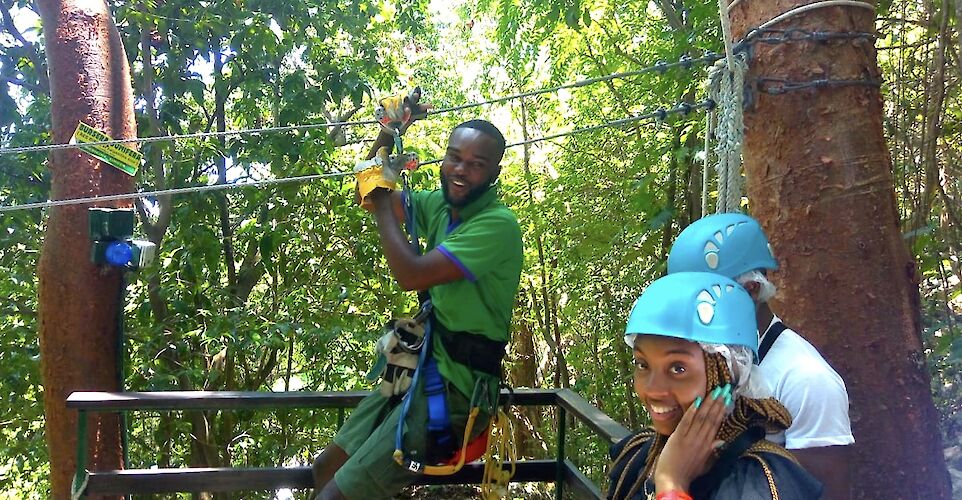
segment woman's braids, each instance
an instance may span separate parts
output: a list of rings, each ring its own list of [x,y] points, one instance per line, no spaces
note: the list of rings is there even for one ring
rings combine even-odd
[[[757,426],[764,428],[768,434],[783,431],[791,425],[792,419],[786,408],[774,398],[754,399],[739,396],[734,402],[733,412],[722,422],[716,438],[725,441],[726,446],[749,428]],[[643,486],[645,481],[653,475],[655,465],[667,441],[668,437],[646,429],[631,438],[613,463],[617,464],[624,460],[628,461],[622,471],[628,472],[633,464],[642,457],[643,446],[647,441],[652,440],[643,469],[627,491],[624,491],[626,474],[622,474],[614,488],[612,498],[617,499],[625,499],[633,497]],[[704,352],[707,379],[706,394],[715,388],[732,383],[733,378],[725,358],[721,354]],[[795,459],[780,447],[762,440],[751,447],[748,451],[763,451],[775,453]]]

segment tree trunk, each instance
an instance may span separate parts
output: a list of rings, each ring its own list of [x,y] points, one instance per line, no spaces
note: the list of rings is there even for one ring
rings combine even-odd
[[[51,208],[39,265],[39,323],[47,442],[50,453],[52,498],[69,499],[72,472],[75,468],[77,433],[76,412],[65,410],[65,396],[76,390],[117,390],[117,328],[119,271],[101,271],[91,263],[86,204]],[[52,142],[67,143],[80,120],[115,138],[136,137],[128,61],[106,3],[72,0],[39,0],[38,7],[42,21],[51,84]],[[53,151],[48,158],[52,174],[51,199],[59,199],[130,192],[134,186],[133,178],[75,149]],[[117,415],[92,415],[89,420],[89,470],[122,468],[120,429]],[[117,202],[98,206],[130,206],[129,202]]]
[[[851,86],[801,90],[774,96],[757,91],[757,77],[773,77],[803,82],[821,78],[840,79],[880,78],[874,46],[866,40],[839,42],[795,42],[772,45],[756,44],[746,81],[756,96],[754,106],[746,111],[744,154],[752,211],[765,228],[781,266],[774,277],[780,287],[778,307],[786,322],[813,342],[847,382],[851,403],[851,417],[856,440],[852,478],[853,498],[950,498],[951,488],[941,450],[940,436],[921,342],[918,277],[899,230],[890,159],[883,135],[881,98],[877,87]],[[835,32],[844,31],[874,32],[874,14],[861,8],[830,7],[813,10],[783,22],[775,27]],[[770,2],[743,2],[732,11],[733,37],[740,39],[748,30],[806,1],[777,0]]]

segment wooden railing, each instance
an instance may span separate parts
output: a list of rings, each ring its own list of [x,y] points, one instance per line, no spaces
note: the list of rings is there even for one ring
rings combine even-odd
[[[311,467],[133,469],[113,471],[86,472],[86,423],[89,412],[225,410],[269,410],[289,408],[354,408],[368,392],[244,392],[172,391],[168,392],[74,392],[67,398],[67,407],[78,411],[78,464],[75,485],[88,495],[142,494],[149,493],[297,489],[314,488]],[[608,442],[616,443],[630,432],[570,389],[517,389],[511,395],[502,392],[502,398],[515,406],[557,406],[558,433],[555,460],[522,460],[517,462],[513,482],[555,482],[557,499],[566,488],[577,498],[603,498],[601,491],[565,455],[566,420],[569,414],[583,423]],[[480,484],[484,464],[473,463],[451,476],[421,476],[415,484]]]

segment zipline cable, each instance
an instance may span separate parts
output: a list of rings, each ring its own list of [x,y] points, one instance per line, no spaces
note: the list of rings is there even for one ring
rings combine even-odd
[[[615,73],[599,77],[583,79],[559,85],[508,95],[487,100],[429,111],[427,116],[431,116],[499,103],[532,96],[555,92],[565,89],[581,87],[611,80],[627,78],[653,72],[663,73],[669,69],[679,67],[689,69],[697,65],[711,65],[722,56],[707,51],[703,56],[696,58],[683,56],[674,62],[658,62],[650,66],[637,70]],[[84,142],[84,146],[123,145],[130,144],[144,144],[160,142],[170,142],[187,139],[220,137],[309,130],[322,128],[349,127],[377,124],[377,120],[359,120],[357,121],[342,121],[272,127],[256,128],[211,132],[204,132],[137,138]],[[80,145],[67,143],[60,143],[9,148],[0,148],[0,155],[49,151],[67,149],[76,149]]]
[[[353,174],[353,171],[339,171],[327,173],[253,181],[196,186],[150,191],[48,201],[0,207],[0,213],[24,210],[110,201],[140,199],[150,197],[222,190],[246,187],[258,187],[299,182],[307,182],[327,178],[335,178]],[[606,128],[619,126],[650,119],[663,119],[670,115],[682,114],[686,115],[697,109],[712,109],[715,105],[714,101],[707,99],[698,103],[683,102],[670,109],[660,108],[652,112],[632,116],[599,124],[517,142],[506,145],[506,149],[560,138]],[[421,163],[421,167],[442,162],[440,158]]]
[[[518,93],[478,102],[431,111],[429,111],[428,116],[436,114],[458,111],[517,99],[549,93],[571,88],[575,88],[612,80],[628,78],[654,72],[663,72],[676,67],[692,67],[699,64],[710,65],[723,56],[707,51],[702,57],[694,58],[681,57],[678,61],[670,63],[660,62],[648,67],[637,70],[615,73],[604,76],[585,79],[556,86]]]
[[[0,213],[11,211],[81,204],[98,202],[148,198],[148,197],[222,190],[245,187],[259,187],[271,185],[300,182],[306,182],[326,178],[334,178],[343,176],[353,173],[350,171],[335,172],[255,181],[216,184],[131,193],[59,200],[31,203],[4,207],[0,207]]]
[[[700,109],[713,109],[715,106],[715,102],[709,99],[696,103],[691,103],[683,102],[670,109],[660,108],[652,112],[632,116],[591,126],[569,130],[569,131],[507,144],[505,149],[551,140],[566,136],[589,132],[605,128],[620,126],[640,121],[654,119],[663,119],[670,115],[681,114],[686,115],[695,110]],[[435,159],[419,164],[422,166],[440,163],[443,159]]]
[[[874,13],[876,9],[875,5],[867,2],[856,0],[824,0],[800,6],[785,12],[761,24],[755,29],[749,30],[743,41],[749,40],[755,33],[763,31],[781,22],[806,12],[821,8],[830,7],[853,7],[862,8],[870,10]],[[737,1],[729,5],[729,10]]]

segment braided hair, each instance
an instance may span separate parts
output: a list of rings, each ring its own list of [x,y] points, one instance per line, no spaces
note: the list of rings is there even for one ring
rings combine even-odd
[[[733,412],[723,420],[716,437],[727,445],[749,428],[758,426],[764,428],[766,432],[773,433],[785,430],[791,425],[792,419],[790,414],[784,406],[772,397],[759,399],[744,397],[735,398]],[[628,471],[644,457],[644,467],[629,487],[626,481],[627,474],[623,474],[613,487],[611,498],[618,499],[629,499],[639,492],[647,479],[653,475],[655,465],[669,437],[659,434],[649,428],[631,437],[612,464],[617,464],[624,460],[628,461],[623,470]],[[707,378],[706,393],[712,389],[727,384],[734,384],[734,379],[723,354],[703,351]],[[793,458],[780,447],[762,440],[753,445],[748,451],[767,451]],[[646,455],[644,445],[650,440],[651,444]]]

